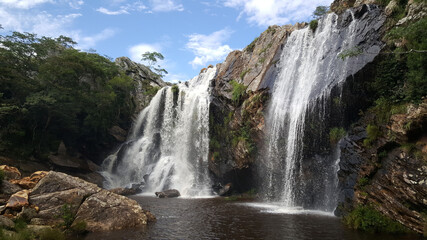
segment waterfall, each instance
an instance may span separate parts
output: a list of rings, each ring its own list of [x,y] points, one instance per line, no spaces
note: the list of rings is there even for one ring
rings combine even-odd
[[[335,194],[336,190],[339,155],[336,151],[327,157],[314,156],[313,165],[305,159],[303,148],[309,148],[305,144],[306,121],[310,114],[316,114],[316,118],[320,123],[326,120],[325,108],[332,88],[341,85],[347,78],[360,70],[380,52],[380,46],[367,44],[370,40],[366,39],[365,32],[376,31],[382,23],[375,22],[375,15],[368,10],[356,18],[350,9],[341,16],[331,13],[319,20],[318,27],[314,33],[309,27],[293,31],[284,45],[280,61],[279,73],[272,90],[272,95],[266,115],[266,141],[261,159],[264,168],[263,177],[263,186],[266,198],[271,202],[279,202],[282,206],[290,208],[299,207],[308,208],[325,211],[333,211],[336,205]],[[349,49],[354,49],[360,47],[370,54],[362,54],[356,57],[340,58],[339,54]],[[309,136],[316,138],[315,141],[329,141],[318,136]],[[379,10],[375,9],[377,15]]]
[[[132,184],[144,183],[144,192],[149,193],[174,188],[180,191],[182,196],[202,196],[211,195],[211,185],[208,172],[209,126],[210,83],[216,73],[216,67],[209,69],[185,83],[181,83],[174,87],[165,87],[159,90],[150,103],[139,115],[133,127],[126,143],[115,153],[105,160],[103,166],[104,170],[102,174],[106,179],[106,187],[110,188],[130,186]]]

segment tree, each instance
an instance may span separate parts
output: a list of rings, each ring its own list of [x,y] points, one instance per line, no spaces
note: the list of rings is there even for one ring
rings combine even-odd
[[[148,67],[158,76],[156,77],[164,77],[165,74],[168,74],[168,72],[159,65],[156,66],[158,60],[163,60],[164,58],[164,57],[161,53],[155,52],[148,52],[148,51],[143,54],[142,53],[142,58],[141,60],[146,62],[148,63]]]
[[[329,11],[329,7],[327,6],[317,6],[312,16],[316,19],[318,19],[322,17],[324,15]]]

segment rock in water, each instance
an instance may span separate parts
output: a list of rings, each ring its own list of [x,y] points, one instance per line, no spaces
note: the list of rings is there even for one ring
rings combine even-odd
[[[180,192],[178,190],[174,189],[169,189],[171,190],[166,190],[162,192],[155,192],[155,195],[160,198],[171,198],[178,197],[180,196]]]
[[[232,185],[233,184],[229,183],[227,184],[222,188],[220,189],[218,194],[221,196],[224,196],[229,194],[231,189]]]

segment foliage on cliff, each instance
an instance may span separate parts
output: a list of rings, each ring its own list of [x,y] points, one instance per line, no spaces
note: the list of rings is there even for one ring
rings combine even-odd
[[[133,86],[132,80],[119,71],[118,67],[107,58],[95,53],[88,53],[77,50],[72,47],[75,43],[69,38],[61,36],[57,38],[38,37],[34,34],[15,32],[8,36],[0,36],[0,102],[0,154],[26,158],[30,156],[44,159],[49,151],[55,151],[62,140],[71,152],[92,152],[108,140],[107,133],[108,129],[114,125],[123,125],[130,118],[134,107],[129,93]]]

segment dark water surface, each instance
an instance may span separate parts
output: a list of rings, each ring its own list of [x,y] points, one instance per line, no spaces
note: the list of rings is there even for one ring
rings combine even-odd
[[[303,239],[338,239],[361,240],[376,240],[380,239],[401,240],[417,239],[418,235],[383,235],[362,233],[346,228],[337,217],[312,214],[282,214],[268,212],[264,209],[248,206],[251,201],[228,201],[223,198],[193,199],[184,199],[180,198],[170,199],[160,199],[152,197],[134,196],[132,198],[138,201],[143,208],[151,211],[157,218],[157,222],[144,228],[122,231],[89,234],[85,239],[290,239],[294,240]]]

